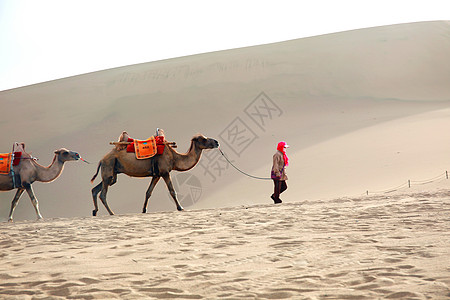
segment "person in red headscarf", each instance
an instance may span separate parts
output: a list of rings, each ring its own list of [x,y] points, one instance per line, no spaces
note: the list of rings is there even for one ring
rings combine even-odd
[[[282,203],[282,201],[280,198],[280,194],[284,192],[287,188],[286,180],[288,179],[285,169],[289,164],[287,155],[286,150],[289,146],[283,141],[278,143],[276,152],[273,156],[273,164],[271,172],[271,177],[274,183],[274,192],[271,197],[275,204]]]

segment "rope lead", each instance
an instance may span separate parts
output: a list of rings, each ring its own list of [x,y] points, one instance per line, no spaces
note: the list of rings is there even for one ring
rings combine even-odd
[[[241,173],[247,176],[255,179],[264,180],[272,180],[271,178],[261,177],[254,176],[249,174],[245,172],[244,172],[238,168],[231,162],[220,148],[219,146],[218,149],[222,155],[227,161],[231,166]]]

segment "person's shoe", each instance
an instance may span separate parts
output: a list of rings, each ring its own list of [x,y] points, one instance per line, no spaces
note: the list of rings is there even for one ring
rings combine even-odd
[[[272,193],[271,198],[274,202],[274,204],[278,204],[283,202],[282,201],[281,199],[276,199]]]

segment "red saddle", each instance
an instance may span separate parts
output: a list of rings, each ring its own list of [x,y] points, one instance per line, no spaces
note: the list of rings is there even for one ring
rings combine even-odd
[[[165,140],[164,136],[156,136],[154,137],[156,142],[157,152],[156,154],[161,154],[164,152],[165,144]],[[136,148],[135,150],[134,140],[136,139],[128,138],[128,141],[126,141],[132,143],[128,145],[127,146],[127,152],[135,153]]]

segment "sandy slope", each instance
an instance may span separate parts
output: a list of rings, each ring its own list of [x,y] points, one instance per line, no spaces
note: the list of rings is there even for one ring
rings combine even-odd
[[[180,152],[188,149],[190,136],[198,132],[219,139],[226,154],[242,169],[258,176],[267,177],[276,143],[284,139],[291,145],[290,188],[284,197],[285,202],[293,202],[361,194],[368,190],[382,190],[396,186],[408,179],[419,180],[433,177],[449,169],[450,144],[445,129],[449,127],[450,75],[450,23],[445,21],[387,26],[357,30],[266,45],[204,54],[113,69],[1,92],[2,110],[15,113],[3,114],[0,124],[2,131],[1,152],[9,152],[13,141],[23,141],[44,166],[51,162],[53,150],[63,147],[78,151],[93,164],[67,163],[62,177],[50,184],[35,184],[34,188],[39,200],[44,217],[62,217],[89,216],[92,209],[89,180],[95,171],[97,161],[110,150],[109,141],[115,140],[122,130],[126,130],[134,137],[143,139],[153,134],[156,127],[164,128],[169,140],[177,141]],[[271,182],[245,179],[224,162],[217,150],[203,155],[201,164],[187,174],[173,174],[184,206],[191,208],[220,207],[233,205],[270,203]],[[141,211],[145,191],[149,181],[120,176],[117,185],[111,188],[108,199],[112,208],[118,213],[135,213]],[[150,202],[149,211],[175,209],[163,185],[159,184]],[[19,204],[15,216],[17,220],[34,219],[34,211],[25,196]],[[6,219],[13,193],[0,193],[0,219]],[[102,207],[99,214],[106,214]]]
[[[9,111],[0,120],[2,135],[0,149],[7,153],[14,141],[23,141],[44,166],[51,162],[53,150],[62,147],[78,151],[93,164],[68,163],[61,177],[52,184],[34,184],[45,220],[37,223],[29,200],[24,196],[16,211],[14,224],[0,222],[0,299],[211,299],[445,299],[450,297],[449,180],[444,176],[450,165],[450,145],[446,129],[450,121],[450,22],[441,21],[371,28],[273,44],[205,54],[108,70],[7,91],[0,92],[1,111]],[[277,141],[286,140],[290,145],[289,189],[283,196],[284,204],[275,206],[270,204],[271,182],[244,177],[226,163],[217,150],[205,152],[199,165],[190,172],[172,174],[174,183],[186,212],[176,212],[163,184],[158,185],[149,205],[151,214],[140,214],[148,181],[119,176],[118,184],[110,189],[109,204],[120,215],[109,217],[101,206],[99,218],[89,217],[92,207],[89,180],[95,171],[97,162],[110,148],[108,142],[116,139],[122,130],[142,139],[152,135],[156,127],[164,128],[169,140],[177,141],[180,151],[187,149],[191,135],[200,132],[220,140],[223,151],[241,169],[258,176],[267,177]],[[6,220],[13,192],[0,193],[0,220]],[[401,187],[397,192],[378,193],[395,187]],[[413,183],[411,188],[404,186],[408,179]]]
[[[312,201],[277,205],[258,205],[206,210],[193,210],[181,213],[167,212],[114,216],[48,219],[40,222],[1,223],[0,299],[209,299],[213,298],[230,299],[448,299],[450,281],[449,268],[450,254],[449,191],[431,193],[401,194],[352,198],[339,198],[327,201]]]

